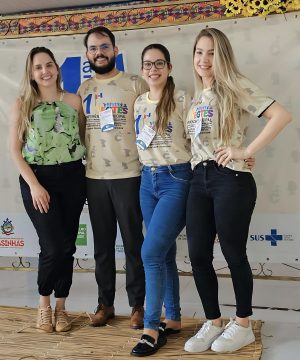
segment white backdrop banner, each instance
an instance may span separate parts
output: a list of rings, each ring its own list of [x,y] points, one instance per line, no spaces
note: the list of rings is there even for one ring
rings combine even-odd
[[[144,47],[151,43],[158,42],[164,44],[170,50],[175,82],[178,88],[193,90],[192,65],[192,48],[195,37],[200,30],[206,26],[212,26],[224,31],[232,42],[241,71],[264,90],[267,94],[286,106],[292,113],[294,121],[275,141],[257,156],[254,174],[258,189],[258,199],[249,234],[248,248],[250,261],[297,262],[300,255],[299,235],[300,231],[300,193],[299,189],[300,167],[300,130],[298,118],[300,114],[299,93],[300,71],[300,13],[295,12],[282,15],[274,15],[267,18],[255,18],[235,19],[188,25],[140,30],[133,30],[115,33],[120,54],[117,60],[118,68],[133,73],[140,73],[140,55]],[[38,256],[39,248],[36,233],[24,210],[20,194],[17,171],[9,156],[8,147],[8,122],[10,107],[17,94],[24,69],[26,56],[33,46],[48,46],[54,53],[61,67],[64,89],[75,92],[82,81],[93,75],[86,59],[83,44],[83,34],[56,37],[4,40],[0,44],[1,53],[0,64],[0,157],[1,161],[0,176],[0,256]],[[85,258],[93,257],[93,238],[86,206],[82,214],[78,236],[76,257]],[[185,232],[178,237],[178,258],[183,259],[188,258]],[[264,120],[253,118],[248,131],[250,140],[264,125]],[[116,248],[117,257],[124,257],[121,238],[118,233]],[[215,256],[216,260],[224,260],[219,247],[216,243]]]

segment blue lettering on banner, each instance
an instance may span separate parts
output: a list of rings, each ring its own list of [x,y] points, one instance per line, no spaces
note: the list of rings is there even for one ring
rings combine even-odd
[[[93,76],[93,72],[88,61],[84,58],[80,56],[73,56],[71,57],[66,57],[63,63],[60,67],[62,78],[62,85],[63,89],[67,91],[72,93],[76,93],[82,81],[92,77]],[[116,56],[116,68],[120,71],[124,71],[124,63],[123,54],[121,53]]]
[[[81,75],[80,71],[81,61],[81,57],[67,57],[64,62],[61,66],[60,68],[62,76],[63,88],[67,91],[72,93],[76,93],[81,82]]]
[[[116,68],[120,71],[124,71],[124,63],[123,54],[121,53],[119,53],[116,58]]]
[[[255,241],[263,241],[265,240],[265,236],[263,235],[250,235],[250,240]]]
[[[270,234],[262,235],[264,234],[253,234],[249,235],[250,240],[253,241],[269,241],[272,247],[273,246],[277,246],[277,241],[287,240],[291,240],[291,236],[287,236],[287,235],[284,236],[280,234],[277,234],[277,229],[271,229]]]

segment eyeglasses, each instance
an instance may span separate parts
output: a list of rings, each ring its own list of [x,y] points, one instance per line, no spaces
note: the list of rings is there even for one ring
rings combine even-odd
[[[154,65],[156,69],[163,69],[167,63],[169,63],[168,61],[161,59],[159,59],[153,62],[149,61],[143,61],[142,66],[143,69],[146,70],[150,70],[152,67]]]
[[[101,51],[99,52],[106,53],[113,47],[112,44],[102,44],[98,46],[89,46],[88,48],[88,52],[94,55],[97,53],[98,49]]]

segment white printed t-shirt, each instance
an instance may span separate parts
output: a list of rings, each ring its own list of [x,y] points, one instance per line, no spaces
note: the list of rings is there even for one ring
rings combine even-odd
[[[80,86],[79,90],[86,119],[86,130],[85,143],[87,150],[87,154],[86,177],[94,179],[114,179],[135,177],[140,175],[140,163],[138,158],[138,154],[135,142],[134,119],[133,106],[135,101],[138,96],[148,90],[146,82],[139,76],[121,72],[109,79],[100,80],[95,77],[87,80]],[[112,108],[115,129],[105,132],[101,131],[100,124],[100,112]]]
[[[138,148],[139,157],[142,164],[148,166],[158,166],[180,164],[189,162],[191,158],[190,147],[190,140],[187,138],[185,129],[186,117],[190,107],[191,101],[191,97],[184,91],[179,90],[174,92],[175,110],[171,115],[166,128],[164,136],[157,134],[154,137],[148,148],[144,150]],[[149,126],[155,129],[155,125],[157,120],[156,113],[156,107],[159,101],[153,101],[149,99],[149,91],[137,98],[134,107],[135,126],[136,136],[139,135],[145,125]]]
[[[215,95],[211,89],[203,90],[199,99],[194,99],[187,118],[187,130],[191,139],[192,160],[191,161],[193,169],[199,163],[203,161],[215,159],[214,151],[223,145],[218,137],[218,112],[216,106],[216,99]],[[251,115],[259,116],[275,101],[264,94],[259,88],[246,78],[241,78],[240,85],[245,89],[248,96],[240,105],[241,111],[241,115],[237,122],[231,139],[230,146],[238,148],[242,147],[245,139],[248,123]],[[228,163],[227,167],[233,170],[240,171],[250,171],[243,160],[233,160]]]

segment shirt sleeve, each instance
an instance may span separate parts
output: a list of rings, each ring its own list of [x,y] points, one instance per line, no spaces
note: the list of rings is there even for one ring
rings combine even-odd
[[[138,96],[149,91],[149,87],[145,80],[143,79],[139,76],[138,75],[136,87],[137,93]]]
[[[255,116],[259,117],[275,100],[265,95],[263,91],[256,85],[246,78],[241,78],[240,83],[241,87],[244,89],[246,94],[239,104],[243,110]]]

